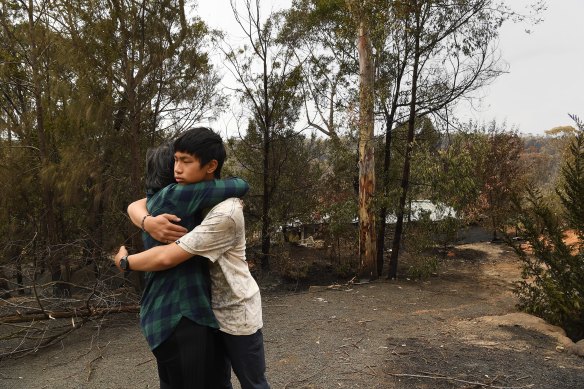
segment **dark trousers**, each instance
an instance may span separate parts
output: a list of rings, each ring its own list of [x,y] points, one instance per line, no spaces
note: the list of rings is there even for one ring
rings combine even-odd
[[[216,371],[219,376],[219,383],[217,388],[224,389],[231,389],[231,368],[232,368],[240,383],[242,389],[268,389],[270,388],[265,376],[266,367],[262,333],[259,329],[255,334],[242,336],[237,336],[228,334],[218,331],[216,333]]]
[[[157,361],[161,389],[182,389],[211,388],[215,385],[211,383],[214,378],[211,373],[214,369],[213,362],[215,358],[215,329],[199,325],[187,318],[183,317],[170,337],[153,351]]]

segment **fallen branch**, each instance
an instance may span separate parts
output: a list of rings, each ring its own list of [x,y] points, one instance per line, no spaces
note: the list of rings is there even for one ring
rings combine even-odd
[[[89,382],[91,378],[92,372],[93,372],[92,363],[99,359],[103,359],[103,356],[101,355],[99,355],[88,363],[88,371],[87,382]]]
[[[20,347],[24,342],[25,339],[23,338],[22,342],[15,348],[12,351],[4,353],[0,353],[0,360],[6,357],[18,358],[26,355],[29,353],[37,352],[40,349],[50,346],[65,337],[76,329],[76,327],[68,327],[63,331],[48,337],[44,337],[44,332],[42,337],[34,346],[21,349]],[[45,328],[45,333],[47,330]]]
[[[416,374],[405,374],[389,373],[385,373],[391,376],[398,377],[422,378],[427,379],[440,380],[444,380],[462,383],[470,385],[478,386],[496,389],[521,389],[532,388],[535,384],[531,384],[523,386],[498,386],[490,384],[473,381],[468,381],[451,377],[436,375],[436,376]]]
[[[155,358],[151,358],[147,360],[139,363],[136,366],[135,364],[136,368],[138,366],[140,366],[155,360]]]
[[[105,308],[91,308],[89,311],[85,308],[80,308],[80,310],[54,311],[46,311],[43,313],[22,313],[0,317],[0,324],[13,323],[18,323],[30,321],[35,321],[65,318],[86,317],[97,316],[112,313],[118,313],[127,312],[125,313],[139,312],[140,308],[139,305],[131,305],[127,306],[121,306]]]

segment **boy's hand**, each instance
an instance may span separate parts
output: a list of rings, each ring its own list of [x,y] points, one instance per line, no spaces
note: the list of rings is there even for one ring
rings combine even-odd
[[[156,240],[163,243],[170,243],[176,241],[188,232],[187,229],[174,223],[181,221],[177,216],[170,214],[162,214],[155,217],[147,217],[144,221],[144,229]]]
[[[118,252],[113,259],[114,263],[118,269],[123,270],[119,267],[119,263],[122,257],[129,254],[126,248],[122,245],[119,250]]]

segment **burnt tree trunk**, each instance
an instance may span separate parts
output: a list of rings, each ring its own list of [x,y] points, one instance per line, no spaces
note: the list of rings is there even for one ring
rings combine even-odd
[[[407,62],[407,51],[404,55],[404,60],[400,67],[396,81],[396,87],[393,96],[391,106],[389,111],[384,106],[384,113],[386,129],[384,149],[384,160],[382,178],[382,194],[384,198],[387,198],[389,191],[390,168],[391,162],[392,131],[398,104],[398,99],[400,91],[400,86]],[[377,267],[378,275],[381,276],[383,269],[384,261],[385,241],[387,206],[385,201],[379,210],[378,219],[379,227],[377,237]]]
[[[398,207],[397,218],[392,246],[389,266],[388,279],[392,279],[396,278],[399,253],[402,236],[405,208],[410,184],[409,180],[411,168],[411,160],[415,131],[417,92],[418,76],[419,72],[420,50],[420,13],[419,9],[416,13],[416,30],[412,79],[410,109],[408,121],[408,130],[406,147],[401,184],[401,192]]]

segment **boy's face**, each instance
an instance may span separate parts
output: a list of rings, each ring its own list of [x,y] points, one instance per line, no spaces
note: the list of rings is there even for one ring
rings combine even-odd
[[[187,153],[181,152],[175,152],[174,157],[174,176],[178,184],[190,184],[202,181],[214,179],[214,172],[217,165],[216,160],[211,161],[202,167],[199,159]]]

